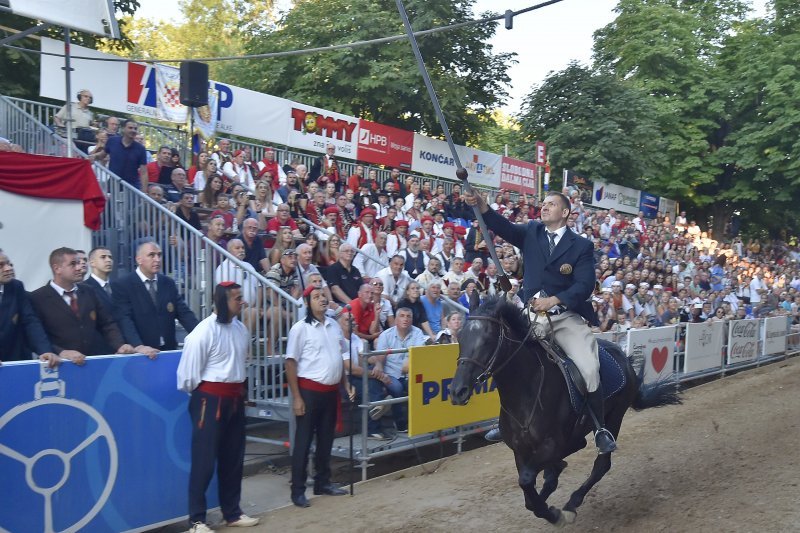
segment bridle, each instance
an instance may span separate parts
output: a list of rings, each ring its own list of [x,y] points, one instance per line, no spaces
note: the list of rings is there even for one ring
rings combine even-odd
[[[495,349],[486,364],[479,360],[469,357],[459,356],[457,363],[469,363],[479,367],[483,371],[474,379],[477,383],[481,384],[488,380],[489,377],[500,372],[517,354],[532,335],[533,329],[529,327],[526,336],[520,341],[516,340],[508,336],[506,332],[508,327],[504,321],[500,319],[488,316],[469,316],[465,320],[481,320],[490,322],[498,325],[500,329],[500,337]],[[503,361],[495,368],[495,365],[500,351],[506,340],[513,342],[518,344],[517,348]]]

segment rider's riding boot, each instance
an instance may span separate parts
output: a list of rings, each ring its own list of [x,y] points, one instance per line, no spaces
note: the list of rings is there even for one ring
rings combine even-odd
[[[594,424],[596,429],[595,434],[595,442],[598,449],[598,453],[603,454],[610,453],[616,450],[616,444],[613,436],[610,431],[605,428],[604,419],[603,393],[600,387],[593,392],[587,394],[588,406],[591,412]]]
[[[484,437],[486,441],[493,442],[502,442],[502,437],[499,426],[497,426],[486,433]]]

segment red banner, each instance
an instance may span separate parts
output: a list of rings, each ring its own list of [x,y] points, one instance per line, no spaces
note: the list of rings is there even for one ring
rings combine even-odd
[[[504,156],[502,159],[500,179],[500,187],[528,194],[535,194],[538,192],[537,171],[536,165],[532,163]]]
[[[361,119],[359,124],[357,160],[409,170],[411,169],[414,134],[411,132]]]

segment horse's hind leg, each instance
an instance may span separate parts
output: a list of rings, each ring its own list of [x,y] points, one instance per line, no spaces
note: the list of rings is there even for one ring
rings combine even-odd
[[[542,488],[539,494],[542,499],[546,501],[549,496],[556,490],[560,474],[567,466],[566,461],[560,461],[554,466],[546,468],[543,475],[544,481]]]
[[[560,509],[547,505],[545,500],[537,491],[535,485],[538,472],[535,468],[526,465],[522,458],[515,451],[515,457],[519,478],[519,484],[524,494],[526,508],[534,513],[535,516],[542,518],[555,525],[562,526],[566,524],[566,520]]]

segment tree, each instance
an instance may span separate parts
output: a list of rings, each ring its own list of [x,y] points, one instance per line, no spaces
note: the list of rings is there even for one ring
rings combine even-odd
[[[408,42],[404,41],[311,54],[243,62],[239,64],[236,79],[247,88],[296,100],[328,109],[435,136],[441,132]],[[496,29],[494,24],[470,26],[457,30],[432,34],[419,39],[420,47],[455,140],[460,143],[475,139],[491,116],[491,111],[506,98],[507,70],[513,59],[513,54],[495,54],[487,42]],[[368,0],[333,0],[326,2],[302,0],[280,20],[278,31],[264,30],[253,35],[247,45],[249,53],[276,52],[360,41],[403,33],[403,26],[393,3]],[[416,30],[424,29],[471,20],[473,0],[411,0],[405,5]]]
[[[520,117],[523,160],[534,158],[534,140],[541,139],[548,144],[550,161],[553,168],[568,168],[600,180],[645,189],[643,177],[655,175],[665,166],[664,149],[652,102],[648,95],[607,72],[597,72],[572,62],[565,70],[552,74],[526,97]]]

